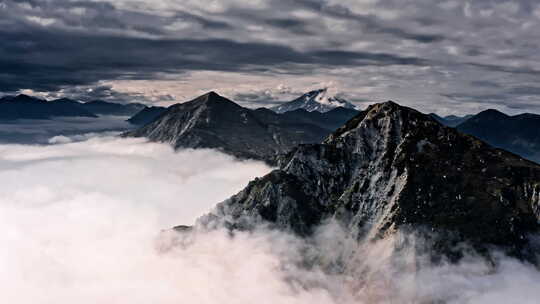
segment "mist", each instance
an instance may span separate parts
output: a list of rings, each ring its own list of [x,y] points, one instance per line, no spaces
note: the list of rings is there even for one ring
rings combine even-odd
[[[47,144],[52,137],[61,135],[64,136],[79,136],[83,134],[93,133],[94,135],[101,134],[105,132],[116,132],[116,133],[134,128],[135,127],[126,121],[129,117],[119,116],[111,116],[103,115],[96,118],[90,117],[54,117],[46,120],[34,119],[4,120],[0,121],[0,144]]]
[[[49,140],[50,145],[0,145],[0,299],[2,303],[26,304],[109,303],[321,303],[538,303],[540,273],[535,267],[495,252],[496,266],[475,255],[468,256],[458,264],[444,263],[432,265],[422,253],[403,245],[404,240],[422,242],[413,235],[400,234],[377,242],[354,241],[337,223],[329,222],[319,228],[311,239],[300,239],[290,234],[261,228],[255,231],[231,233],[222,229],[180,235],[167,229],[178,224],[193,224],[197,217],[209,211],[214,205],[241,190],[251,180],[272,170],[261,162],[242,161],[213,150],[181,150],[176,152],[166,144],[149,143],[141,139],[126,139],[93,134],[73,136],[58,136]]]

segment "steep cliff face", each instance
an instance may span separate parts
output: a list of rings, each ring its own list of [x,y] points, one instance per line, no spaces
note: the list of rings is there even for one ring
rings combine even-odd
[[[292,231],[300,235],[308,235],[326,219],[335,218],[356,238],[378,239],[401,230],[429,231],[439,236],[434,242],[435,249],[449,255],[457,243],[466,241],[479,251],[487,250],[490,246],[497,246],[516,256],[531,258],[527,240],[528,233],[537,232],[540,228],[540,166],[508,152],[494,148],[473,137],[443,126],[427,115],[391,102],[373,105],[358,115],[319,144],[302,145],[279,159],[280,169],[253,181],[241,192],[217,206],[213,213],[202,217],[198,223],[202,225],[224,224],[229,227],[238,229],[247,228],[257,222],[265,222],[277,228]]]

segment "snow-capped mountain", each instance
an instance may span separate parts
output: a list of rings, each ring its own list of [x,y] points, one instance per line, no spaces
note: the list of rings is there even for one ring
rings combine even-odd
[[[140,137],[145,137],[153,141],[170,143],[176,148],[214,148],[241,158],[248,158],[265,160],[271,163],[278,154],[286,152],[299,144],[320,142],[331,132],[357,114],[355,110],[339,109],[325,113],[312,113],[300,110],[283,114],[278,114],[266,108],[262,108],[254,110],[243,107],[211,91],[191,101],[174,105],[168,108],[151,122],[139,129],[125,134],[125,136]]]
[[[274,111],[278,113],[282,113],[299,109],[303,109],[310,112],[316,111],[324,113],[336,108],[341,107],[352,109],[356,109],[356,106],[345,100],[331,95],[327,88],[311,91],[292,101],[284,103],[281,105],[271,108]]]

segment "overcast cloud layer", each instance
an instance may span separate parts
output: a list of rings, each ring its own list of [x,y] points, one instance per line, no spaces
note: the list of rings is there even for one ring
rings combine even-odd
[[[0,3],[0,76],[0,91],[7,93],[23,90],[40,91],[52,96],[84,96],[97,91],[102,96],[116,98],[120,96],[153,103],[167,104],[188,99],[212,89],[250,106],[267,105],[288,99],[305,90],[323,86],[333,87],[361,106],[371,102],[392,99],[427,112],[452,113],[472,112],[491,107],[509,112],[540,111],[540,69],[539,46],[540,4],[534,0],[302,0],[290,1],[268,0],[243,1],[229,0],[196,1],[148,0],[5,0]]]

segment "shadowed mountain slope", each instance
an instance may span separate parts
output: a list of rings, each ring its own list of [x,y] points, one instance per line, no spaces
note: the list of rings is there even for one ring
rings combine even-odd
[[[495,110],[486,110],[474,116],[463,123],[457,126],[457,129],[462,132],[473,135],[487,142],[492,145],[515,153],[529,159],[540,163],[540,115],[530,114],[522,114],[514,116],[510,116]]]
[[[319,142],[332,131],[321,123],[313,123],[313,118],[299,118],[292,115],[280,115],[268,109],[263,108],[255,110],[244,108],[212,91],[191,101],[171,106],[154,121],[137,130],[125,134],[125,136],[146,137],[153,141],[170,143],[176,148],[215,148],[238,157],[265,160],[272,163],[277,155],[288,151],[298,144]],[[341,113],[336,113],[335,120],[339,117],[349,118]],[[336,124],[335,121],[326,124]]]
[[[279,159],[280,168],[261,178],[254,179],[244,190],[217,206],[215,210],[198,221],[199,225],[209,227],[224,225],[232,229],[247,229],[260,222],[304,236],[310,235],[317,226],[329,219],[335,219],[356,239],[377,239],[392,235],[399,231],[425,231],[427,235],[437,235],[433,240],[433,251],[455,258],[462,256],[458,244],[466,242],[479,252],[484,253],[494,246],[520,258],[534,260],[535,254],[527,238],[530,233],[538,232],[540,228],[540,166],[511,153],[493,147],[473,137],[441,125],[428,115],[387,101],[369,107],[325,139],[322,144],[301,145]]]

